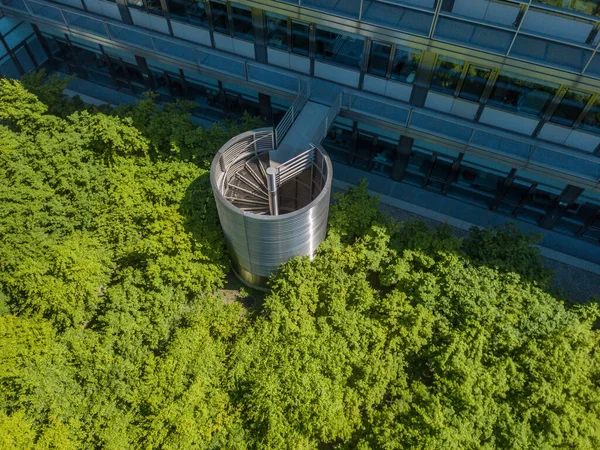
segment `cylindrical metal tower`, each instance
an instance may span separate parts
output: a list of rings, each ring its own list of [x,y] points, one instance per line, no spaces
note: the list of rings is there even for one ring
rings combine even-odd
[[[329,207],[332,177],[331,161],[324,150],[318,145],[311,144],[308,149],[285,163],[278,165],[270,160],[269,152],[274,150],[273,130],[269,128],[246,132],[231,139],[218,151],[212,163],[210,176],[219,216],[236,274],[243,282],[252,287],[265,289],[268,277],[281,264],[298,255],[313,255],[315,250],[325,237]]]

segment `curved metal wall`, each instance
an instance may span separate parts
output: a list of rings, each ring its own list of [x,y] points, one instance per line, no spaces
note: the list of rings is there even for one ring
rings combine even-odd
[[[268,277],[283,263],[295,256],[308,255],[312,257],[318,246],[325,238],[330,200],[332,177],[332,167],[331,162],[325,151],[319,146],[315,146],[322,156],[325,178],[321,191],[313,201],[299,210],[276,216],[254,214],[243,210],[235,206],[227,199],[222,191],[222,182],[229,165],[233,167],[234,163],[226,152],[233,147],[238,153],[240,141],[249,141],[249,136],[266,131],[262,129],[241,134],[227,142],[219,151],[212,162],[211,171],[211,183],[217,206],[220,221],[230,253],[235,272],[242,281],[254,288],[265,289]],[[223,164],[228,160],[230,164]]]

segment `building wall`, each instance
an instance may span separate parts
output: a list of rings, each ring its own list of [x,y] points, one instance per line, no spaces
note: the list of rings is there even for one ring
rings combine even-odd
[[[600,64],[597,58],[599,19],[590,12],[585,15],[539,3],[524,5],[510,1],[459,0],[449,1],[412,0],[401,5],[374,1],[302,1],[301,7],[278,1],[201,2],[136,0],[128,3],[99,0],[63,0],[61,5],[41,0],[3,0],[14,15],[30,16],[37,25],[37,36],[46,45],[52,70],[77,74],[80,78],[135,95],[152,88],[165,100],[173,96],[192,99],[198,103],[197,115],[211,121],[248,111],[276,123],[295,88],[295,78],[275,77],[272,91],[263,78],[261,85],[252,82],[252,77],[264,77],[265,65],[310,77],[326,86],[335,85],[383,98],[369,120],[349,112],[340,116],[323,144],[338,165],[375,174],[376,190],[393,196],[398,184],[410,185],[595,243],[600,239],[600,172],[590,163],[587,184],[538,169],[545,163],[579,176],[585,165],[575,158],[594,158],[600,148]],[[498,132],[474,134],[469,124],[485,126]],[[488,153],[470,151],[479,135],[480,145],[494,151]],[[439,136],[453,136],[463,144],[448,146]],[[411,122],[411,132],[394,125]],[[553,146],[559,151],[546,155],[544,146]],[[538,166],[527,167],[533,157],[540,159]],[[512,160],[498,157],[510,153]]]

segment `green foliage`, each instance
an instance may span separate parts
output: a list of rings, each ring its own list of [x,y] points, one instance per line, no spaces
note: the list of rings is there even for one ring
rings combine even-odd
[[[21,83],[26,90],[32,93],[44,104],[48,107],[48,113],[62,117],[65,117],[86,107],[79,97],[69,98],[64,92],[68,85],[73,79],[73,77],[62,77],[57,74],[47,75],[45,69],[34,71],[22,76]]]
[[[272,290],[255,314],[245,312],[239,302],[225,303],[216,294],[229,268],[207,172],[212,154],[228,139],[255,120],[198,129],[190,121],[188,102],[157,106],[150,99],[105,113],[89,110],[54,113],[16,81],[0,80],[0,433],[0,449],[158,449],[423,448],[594,449],[600,447],[600,309],[597,303],[568,308],[542,290],[548,284],[532,239],[511,228],[475,231],[462,242],[446,226],[432,229],[420,222],[396,223],[379,212],[377,199],[368,196],[366,181],[340,196],[331,211],[329,235],[313,260],[298,257],[281,266],[270,282]],[[60,101],[61,84],[34,75],[26,82],[43,88],[39,96]]]
[[[544,289],[548,289],[552,279],[552,272],[543,266],[540,256],[540,250],[533,245],[541,240],[541,236],[534,234],[525,234],[519,231],[514,223],[508,223],[506,226],[489,229],[473,227],[464,243],[464,248],[471,261],[478,264],[496,268],[502,271],[518,273],[526,279],[536,283]]]
[[[335,207],[330,211],[329,222],[328,221],[330,231],[340,236],[345,242],[349,242],[365,233],[373,223],[385,223],[385,217],[378,208],[379,198],[369,196],[367,190],[367,183],[366,179],[361,179],[356,187],[350,187],[344,194],[336,193],[334,197],[336,201]]]
[[[68,112],[62,91],[67,82],[38,73],[27,77],[24,82],[50,105],[50,109],[15,80],[0,80],[0,351],[0,448],[207,448],[243,446],[243,437],[225,387],[227,349],[243,318],[239,307],[223,305],[211,295],[223,282],[228,264],[208,177],[208,158],[243,125],[204,131],[191,124],[188,114],[177,105],[166,105],[161,109],[144,101],[130,109],[133,117],[82,110]],[[193,136],[186,143],[184,158],[169,150],[178,146],[187,133]],[[145,126],[133,123],[141,117],[153,116]],[[157,120],[170,125],[160,132]],[[195,154],[194,144],[203,142]]]
[[[447,227],[431,231],[424,223],[381,224],[376,202],[366,198],[366,185],[362,183],[333,207],[331,233],[312,262],[305,258],[292,259],[271,280],[272,292],[266,299],[261,317],[237,344],[232,375],[252,445],[258,448],[359,448],[363,449],[430,448],[597,448],[600,444],[600,359],[595,349],[600,337],[593,324],[600,314],[596,304],[570,309],[519,276],[471,262]],[[345,225],[357,217],[358,210],[380,223]],[[480,254],[482,258],[496,255],[494,244],[487,253],[484,245]]]

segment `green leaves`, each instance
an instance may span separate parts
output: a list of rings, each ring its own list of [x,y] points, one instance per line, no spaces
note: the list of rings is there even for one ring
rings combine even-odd
[[[293,258],[270,279],[271,291],[262,304],[247,312],[237,302],[226,304],[217,295],[229,266],[208,177],[210,157],[231,135],[255,121],[247,117],[243,125],[221,124],[204,131],[190,123],[188,102],[157,106],[149,99],[107,114],[69,109],[75,106],[62,98],[62,81],[34,75],[25,81],[44,98],[62,102],[56,116],[18,83],[0,79],[0,281],[0,448],[64,449],[87,448],[247,449],[330,448],[389,449],[600,448],[600,362],[597,303],[568,308],[543,290],[550,281],[530,238],[511,228],[475,230],[462,241],[447,226],[433,229],[420,222],[395,223],[379,211],[377,199],[368,196],[365,181],[339,197],[331,210],[329,235],[313,258]]]

